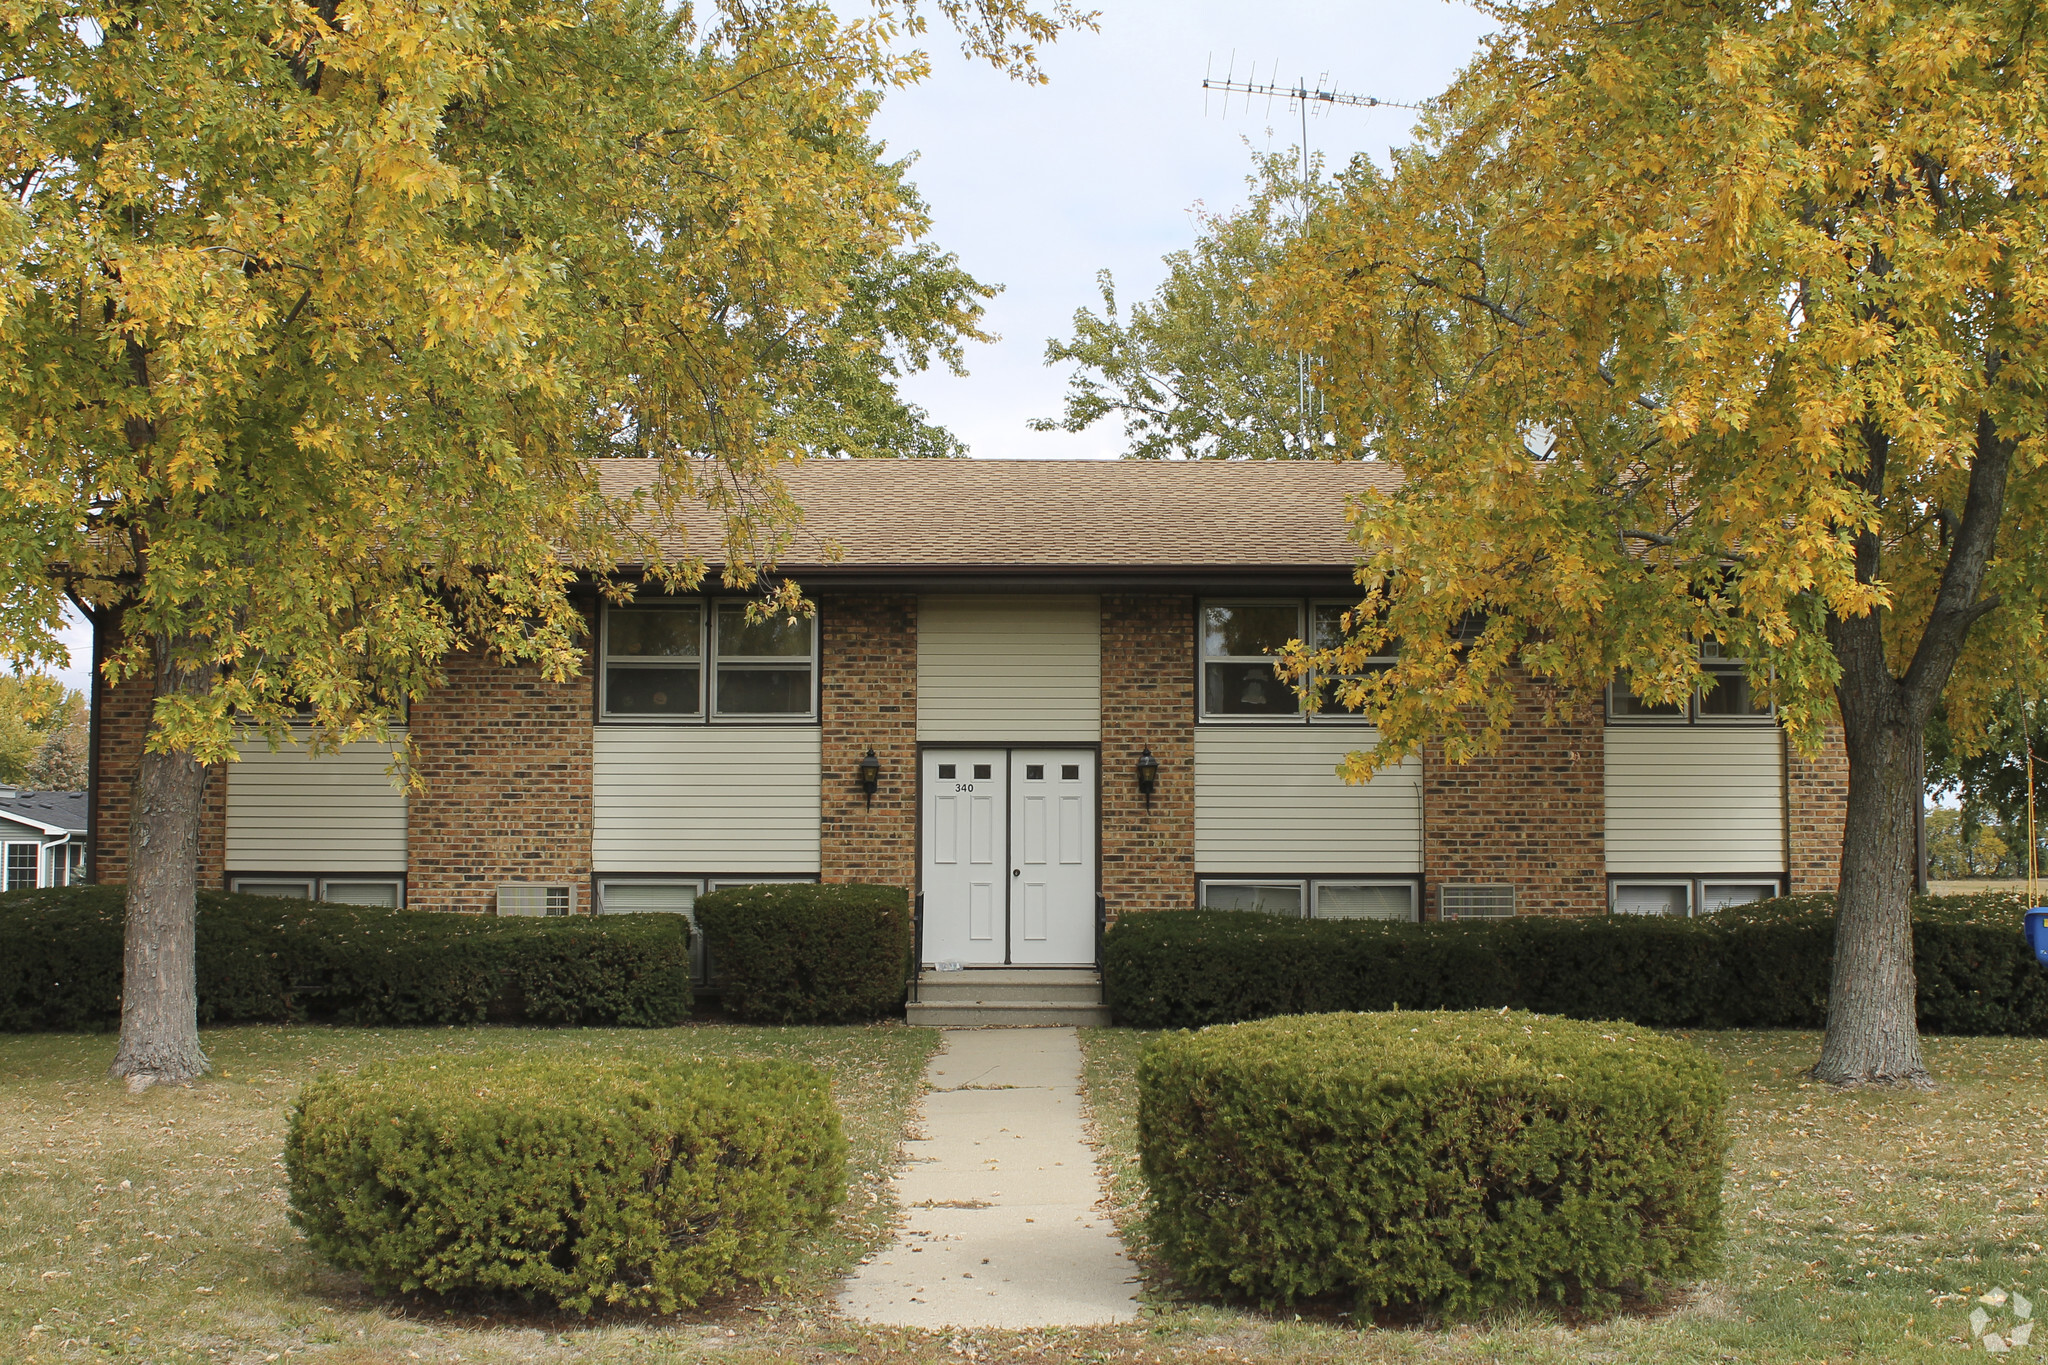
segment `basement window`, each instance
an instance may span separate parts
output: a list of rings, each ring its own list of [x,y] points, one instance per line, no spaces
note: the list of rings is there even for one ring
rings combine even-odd
[[[1302,917],[1307,901],[1306,885],[1302,880],[1203,880],[1198,887],[1198,906],[1210,910],[1248,911],[1297,918]]]
[[[268,896],[330,903],[400,909],[404,903],[402,877],[337,875],[333,876],[258,874],[229,878],[229,889],[236,894]]]

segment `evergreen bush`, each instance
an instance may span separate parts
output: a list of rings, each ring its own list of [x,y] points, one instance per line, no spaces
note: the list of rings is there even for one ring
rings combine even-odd
[[[825,1223],[845,1192],[845,1145],[827,1085],[814,1068],[786,1061],[658,1066],[488,1053],[460,1057],[421,1056],[371,1064],[354,1075],[324,1075],[307,1086],[291,1112],[285,1154],[291,1217],[319,1256],[387,1292],[514,1294],[581,1313],[608,1305],[670,1312],[775,1276],[787,1266],[799,1238]]]
[[[365,1025],[466,1024],[493,1020],[542,1024],[665,1026],[687,1019],[692,1007],[688,921],[680,915],[514,919],[307,903],[294,900],[203,891],[199,894],[195,936],[199,1018],[205,1023],[322,1019]],[[113,1028],[120,1015],[124,887],[95,886],[0,893],[0,1032]]]
[[[870,885],[786,883],[752,885],[713,892],[695,902],[696,920],[705,937],[725,1008],[745,1020],[769,1023],[833,1022],[875,1018],[900,1010],[905,999],[913,949],[913,934],[907,894],[901,888]]]
[[[1547,1300],[1594,1310],[1611,1309],[1622,1295],[1710,1269],[1720,1236],[1720,1190],[1729,1142],[1723,1118],[1727,1089],[1719,1067],[1691,1045],[1623,1024],[1592,1025],[1519,1012],[1313,1014],[1162,1036],[1145,1052],[1139,1067],[1139,1153],[1153,1202],[1148,1231],[1163,1258],[1192,1289],[1272,1308],[1337,1294],[1367,1313],[1387,1305],[1417,1305],[1456,1315],[1499,1305]]]
[[[1119,1022],[1141,1027],[1193,1027],[1281,1015],[1347,1010],[1514,1008],[1584,1019],[1624,1019],[1655,1027],[1817,1028],[1825,1025],[1832,958],[1832,897],[1797,897],[1757,903],[1690,920],[1631,916],[1537,917],[1415,925],[1367,921],[1290,919],[1245,912],[1178,911],[1125,915],[1108,931],[1104,951],[1104,995]],[[2021,935],[2019,897],[1995,895],[1917,899],[1914,926],[1921,1027],[1931,1032],[2048,1036],[2048,976],[2033,960]]]

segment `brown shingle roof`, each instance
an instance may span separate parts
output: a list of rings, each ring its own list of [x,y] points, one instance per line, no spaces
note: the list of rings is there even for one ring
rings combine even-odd
[[[1391,489],[1401,480],[1397,466],[1378,462],[1270,461],[1193,461],[957,460],[815,460],[787,469],[785,479],[805,521],[782,560],[783,570],[889,571],[1345,569],[1358,559],[1344,516],[1347,495],[1370,488]],[[643,460],[600,461],[600,478],[608,491],[624,492],[651,479],[652,466]],[[688,516],[692,545],[713,556],[720,542],[708,515]],[[844,551],[836,561],[826,551],[830,544]]]

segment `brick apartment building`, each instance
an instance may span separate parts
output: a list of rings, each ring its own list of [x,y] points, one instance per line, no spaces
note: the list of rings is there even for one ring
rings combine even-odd
[[[253,743],[211,782],[201,859],[204,885],[432,910],[570,913],[681,910],[719,884],[812,879],[902,884],[923,897],[924,959],[970,966],[1092,965],[1097,917],[1198,904],[1307,915],[1418,918],[1500,914],[1699,913],[1758,896],[1833,887],[1846,781],[1838,744],[1819,762],[1800,759],[1727,662],[1691,705],[1649,709],[1625,693],[1584,700],[1572,724],[1544,726],[1542,685],[1522,680],[1512,739],[1498,756],[1457,768],[1428,751],[1362,786],[1346,787],[1332,769],[1375,734],[1355,715],[1306,715],[1263,655],[1288,638],[1312,636],[1355,600],[1344,496],[1395,475],[1378,464],[859,461],[804,464],[789,479],[806,531],[782,565],[818,604],[815,622],[749,626],[741,598],[719,593],[591,610],[584,674],[565,684],[468,656],[407,717],[422,792],[403,796],[386,777],[389,752],[366,745],[318,759]],[[125,878],[128,792],[147,715],[139,693],[101,687],[95,699],[94,878]],[[627,482],[648,466],[614,460],[604,477]]]

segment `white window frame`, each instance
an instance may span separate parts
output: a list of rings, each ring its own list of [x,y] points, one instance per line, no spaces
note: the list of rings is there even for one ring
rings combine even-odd
[[[752,599],[723,596],[700,597],[641,597],[626,605],[605,604],[601,613],[598,656],[598,718],[601,722],[633,725],[776,724],[808,725],[818,723],[821,672],[819,619],[815,612],[805,620],[809,630],[809,654],[801,665],[798,656],[734,656],[728,661],[718,649],[717,620],[721,607],[743,606]],[[631,668],[635,662],[652,656],[612,656],[609,638],[613,612],[638,607],[671,607],[693,606],[699,609],[697,667],[697,706],[691,713],[664,715],[612,711],[609,706],[608,674],[616,664]],[[770,667],[789,672],[807,671],[807,708],[801,713],[724,712],[717,709],[717,673],[727,661],[736,666]]]
[[[388,885],[394,889],[394,909],[404,909],[406,904],[406,880],[401,874],[379,873],[347,874],[281,874],[236,874],[229,877],[228,890],[236,894],[265,894],[244,890],[246,886],[254,884],[274,885],[296,884],[306,888],[305,900],[309,903],[356,905],[360,908],[381,908],[354,902],[339,902],[327,900],[327,888],[331,883]]]
[[[1671,877],[1630,876],[1611,879],[1609,889],[1609,915],[1628,915],[1635,918],[1693,918],[1697,912],[1696,886],[1692,879]],[[1679,888],[1684,894],[1684,902],[1681,914],[1677,916],[1650,916],[1631,911],[1622,911],[1618,904],[1621,891],[1626,887],[1666,889]]]
[[[295,884],[305,887],[304,899],[309,903],[317,902],[317,877],[289,874],[273,875],[252,875],[231,877],[228,890],[234,894],[265,895],[270,893],[245,890],[246,886],[253,884],[270,885]],[[283,900],[290,897],[278,897]]]
[[[319,901],[324,904],[348,904],[363,908],[382,908],[403,909],[406,903],[404,878],[396,876],[373,874],[341,874],[330,877],[323,876],[319,880]],[[330,900],[329,887],[334,883],[389,886],[393,892],[393,904],[389,907],[379,907],[360,902],[341,902]]]
[[[1210,655],[1206,652],[1207,614],[1212,607],[1253,607],[1292,606],[1297,620],[1292,638],[1317,643],[1312,639],[1318,607],[1337,606],[1350,611],[1359,603],[1341,598],[1234,595],[1199,599],[1196,606],[1195,641],[1198,724],[1257,726],[1320,724],[1371,726],[1370,717],[1341,709],[1310,712],[1294,685],[1274,673],[1274,684],[1295,694],[1295,709],[1292,714],[1263,716],[1210,711],[1208,685],[1208,664],[1244,664],[1273,659],[1272,655],[1250,656]],[[1379,655],[1368,661],[1369,666],[1390,667],[1397,661],[1394,655]],[[1313,672],[1308,679],[1311,691],[1319,682]]]
[[[1616,698],[1620,696],[1633,697],[1625,681],[1619,676],[1608,682],[1605,700],[1606,722],[1611,725],[1632,726],[1678,726],[1682,725],[1737,726],[1771,725],[1777,722],[1775,707],[1749,715],[1706,715],[1700,710],[1704,689],[1696,687],[1673,715],[1629,715],[1616,713]],[[1700,646],[1700,659],[1705,672],[1711,675],[1743,675],[1746,671],[1745,660],[1721,656],[1719,642],[1709,641]]]
[[[21,840],[9,839],[0,844],[0,890],[16,890],[37,889],[43,885],[43,843],[39,840]],[[12,879],[13,862],[17,849],[32,849],[31,880],[27,886],[15,886]]]
[[[1755,899],[1768,899],[1783,895],[1784,882],[1782,878],[1762,875],[1750,877],[1719,875],[1699,878],[1693,912],[1696,917],[1706,917],[1732,906],[1718,907],[1713,911],[1706,908],[1708,889],[1715,887],[1729,887],[1734,886],[1767,888],[1766,895]]]
[[[1416,923],[1420,921],[1420,890],[1416,879],[1360,876],[1356,877],[1334,876],[1312,878],[1309,911],[1310,918],[1324,918],[1320,900],[1326,887],[1401,887],[1409,893],[1408,917],[1404,920],[1368,920],[1353,916],[1333,917],[1363,922],[1398,923]]]
[[[1300,896],[1301,911],[1295,916],[1283,916],[1275,912],[1253,912],[1258,913],[1272,913],[1276,917],[1307,918],[1310,910],[1310,897],[1308,879],[1301,877],[1275,876],[1218,876],[1198,878],[1196,892],[1196,908],[1207,909],[1206,897],[1210,887],[1248,887],[1293,888]]]

